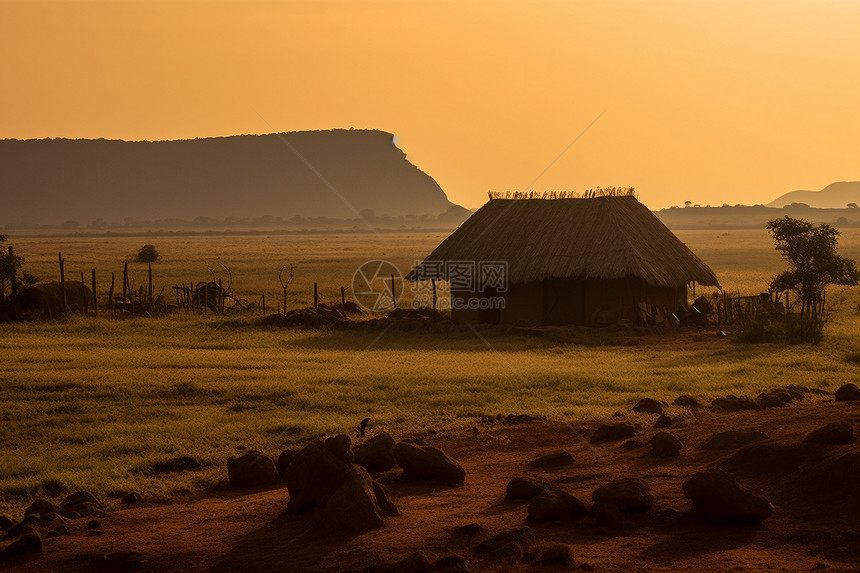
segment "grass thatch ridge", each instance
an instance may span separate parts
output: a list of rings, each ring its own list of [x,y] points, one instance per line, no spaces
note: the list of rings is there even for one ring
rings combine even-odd
[[[489,200],[500,199],[514,199],[518,200],[533,199],[543,199],[547,200],[556,199],[591,198],[600,197],[618,197],[625,196],[636,197],[636,193],[634,187],[599,187],[591,189],[588,189],[583,192],[567,191],[488,191]]]

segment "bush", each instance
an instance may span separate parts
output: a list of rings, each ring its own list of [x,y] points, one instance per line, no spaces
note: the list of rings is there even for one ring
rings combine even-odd
[[[816,321],[812,317],[795,314],[762,314],[752,320],[748,320],[743,327],[739,336],[739,341],[746,343],[769,343],[800,344],[806,342],[817,344],[821,341],[825,321],[820,316]]]
[[[148,263],[153,263],[157,261],[160,257],[160,256],[155,246],[151,244],[146,244],[141,247],[138,252],[135,259],[137,262]]]

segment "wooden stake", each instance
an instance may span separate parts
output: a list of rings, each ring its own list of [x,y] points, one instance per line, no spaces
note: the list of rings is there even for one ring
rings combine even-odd
[[[125,303],[129,295],[128,290],[128,265],[127,261],[124,262],[123,279],[123,289],[122,293],[123,303]]]
[[[265,317],[266,311],[265,293],[262,293],[261,298],[261,303],[262,313]]]
[[[109,312],[113,313],[114,308],[115,304],[114,299],[115,274],[115,273],[111,272],[111,285],[109,291],[108,308]]]
[[[318,283],[314,282],[314,308],[318,308]]]
[[[65,286],[64,265],[64,260],[60,251],[57,258],[59,258],[60,274],[61,289],[63,308],[63,316],[67,315],[68,308],[67,295]]]
[[[394,308],[397,308],[397,306],[395,288],[394,278],[393,273],[390,278],[391,282],[391,288],[392,304]]]
[[[341,293],[342,305],[345,305],[345,289],[342,285],[340,288]]]
[[[93,311],[96,312],[98,307],[97,306],[96,282],[96,271],[94,267],[91,272],[92,272],[92,283],[93,305]]]

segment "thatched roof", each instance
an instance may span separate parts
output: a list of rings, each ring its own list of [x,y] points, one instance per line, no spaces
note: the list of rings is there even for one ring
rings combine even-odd
[[[492,199],[475,213],[433,251],[406,279],[415,281],[427,276],[435,261],[508,261],[508,283],[517,284],[549,278],[611,278],[638,277],[655,286],[679,287],[693,281],[706,286],[720,286],[714,273],[649,210],[633,196],[597,196],[589,198]],[[441,279],[448,279],[443,269]]]

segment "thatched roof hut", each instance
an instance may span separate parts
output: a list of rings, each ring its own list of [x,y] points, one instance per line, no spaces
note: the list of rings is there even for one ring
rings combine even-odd
[[[687,303],[686,286],[693,282],[707,286],[720,286],[714,273],[645,206],[631,194],[622,196],[573,197],[567,194],[551,195],[547,198],[493,198],[444,241],[406,277],[411,281],[433,278],[451,280],[452,261],[474,261],[477,270],[482,262],[496,261],[506,263],[507,273],[504,307],[500,312],[481,312],[481,308],[457,309],[456,304],[470,299],[502,295],[501,291],[475,289],[473,293],[456,293],[452,284],[452,308],[455,318],[470,321],[550,323],[599,323],[625,318],[640,322],[642,312],[653,314],[656,306],[668,313]],[[480,307],[482,303],[473,301],[467,304]]]
[[[60,282],[47,282],[33,285],[24,289],[19,292],[14,302],[16,317],[20,320],[32,320],[42,318],[60,318],[65,315],[63,305],[63,290]],[[69,313],[84,313],[87,307],[88,301],[92,300],[92,291],[79,281],[66,281],[65,286],[67,309]]]

